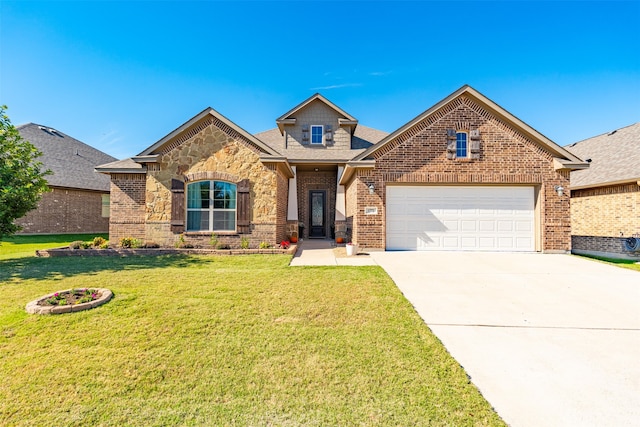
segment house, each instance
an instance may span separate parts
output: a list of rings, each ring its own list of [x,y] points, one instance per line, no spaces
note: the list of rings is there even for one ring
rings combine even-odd
[[[464,86],[389,135],[360,124],[356,118],[317,93],[276,119],[276,129],[252,135],[209,107],[136,156],[95,168],[111,176],[111,207],[110,235],[112,242],[129,235],[171,247],[180,238],[206,247],[213,233],[220,242],[237,246],[242,236],[249,239],[253,247],[262,241],[275,243],[301,230],[303,238],[345,237],[369,249],[408,250],[483,250],[569,252],[571,239],[568,195],[559,190],[569,187],[569,171],[589,166],[469,86]]]
[[[116,160],[115,158],[51,127],[30,123],[16,127],[21,136],[43,153],[37,160],[43,163],[43,169],[53,171],[46,178],[51,191],[43,194],[37,208],[15,222],[23,228],[20,233],[29,234],[97,233],[107,233],[109,228],[109,201],[110,181],[108,177],[95,172],[94,168],[98,165]]]
[[[640,237],[640,122],[623,128],[575,143],[567,147],[569,151],[590,163],[590,167],[585,170],[576,170],[571,173],[571,211],[572,233],[572,251],[576,253],[636,259],[640,256],[640,238],[637,242],[633,237]]]

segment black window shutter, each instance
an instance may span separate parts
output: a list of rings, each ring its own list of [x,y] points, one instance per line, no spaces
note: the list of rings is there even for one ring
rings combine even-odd
[[[184,182],[176,179],[172,179],[171,184],[172,201],[171,216],[171,229],[173,233],[182,233],[185,229],[185,199]]]
[[[242,234],[246,234],[250,232],[250,184],[248,179],[242,179],[237,185],[237,225],[238,233]]]

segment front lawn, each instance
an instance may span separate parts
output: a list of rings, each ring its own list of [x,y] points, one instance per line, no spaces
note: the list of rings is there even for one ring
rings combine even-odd
[[[70,243],[77,240],[90,241],[95,237],[100,236],[108,240],[108,234],[59,234],[57,235],[15,235],[0,242],[0,260],[12,258],[26,257],[30,257],[34,256],[36,250],[66,246]]]
[[[597,260],[602,262],[620,267],[629,269],[637,271],[640,271],[640,263],[638,263],[640,260],[633,260],[614,258],[603,257],[592,255],[575,255],[587,258]]]
[[[177,425],[263,426],[436,425],[458,426],[505,425],[380,267],[288,267],[289,256],[252,255],[233,257],[201,257],[167,256],[159,257],[23,258],[0,261],[0,425],[63,425],[144,426]],[[115,293],[114,299],[99,308],[70,314],[43,316],[25,314],[24,304],[53,291],[80,287],[106,287]]]

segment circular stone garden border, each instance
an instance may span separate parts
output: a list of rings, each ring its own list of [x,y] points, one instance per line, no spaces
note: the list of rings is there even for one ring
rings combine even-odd
[[[27,313],[32,314],[59,314],[86,310],[97,307],[107,302],[112,298],[113,294],[111,290],[103,288],[91,288],[94,289],[102,295],[98,299],[88,302],[71,305],[53,306],[47,305],[49,306],[40,305],[37,303],[52,297],[57,293],[71,292],[74,289],[69,289],[52,293],[44,296],[28,303],[26,306]]]

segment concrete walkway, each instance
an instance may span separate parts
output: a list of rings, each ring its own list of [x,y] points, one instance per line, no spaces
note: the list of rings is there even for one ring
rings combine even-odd
[[[445,252],[372,252],[371,256],[388,274],[450,353],[464,368],[483,395],[510,426],[640,426],[640,273],[568,255]]]
[[[299,241],[296,253],[290,264],[292,266],[334,266],[338,265],[345,266],[353,266],[376,265],[372,257],[367,253],[362,253],[347,257],[344,245],[340,247],[336,247],[335,243],[331,240],[319,239],[306,239],[303,241]]]

